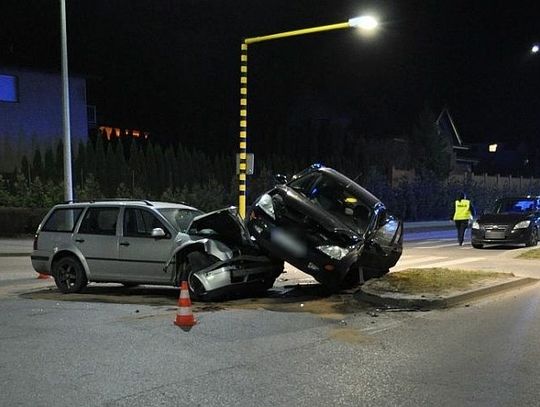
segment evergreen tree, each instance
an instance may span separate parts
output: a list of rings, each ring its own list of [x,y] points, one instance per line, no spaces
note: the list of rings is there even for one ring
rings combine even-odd
[[[422,176],[425,174],[432,174],[439,180],[445,179],[449,174],[451,167],[451,147],[449,141],[444,135],[440,133],[437,127],[435,116],[431,110],[426,105],[419,116],[418,122],[413,129],[411,137],[413,161],[415,162],[415,170]]]
[[[40,177],[40,179],[43,175],[43,162],[41,154],[40,148],[36,148],[34,152],[34,155],[32,161],[31,171],[34,177]]]
[[[94,161],[92,165],[92,173],[94,174],[96,182],[105,189],[107,176],[106,169],[106,155],[104,142],[102,134],[98,134],[96,141],[95,148]]]
[[[58,180],[59,181],[63,179],[64,168],[63,153],[63,141],[59,140],[56,146],[56,149],[54,158],[55,162],[54,166],[53,175],[54,179]]]
[[[56,180],[54,172],[55,164],[54,155],[52,145],[49,145],[45,151],[44,160],[44,175],[45,175],[44,179],[54,179]]]
[[[24,154],[21,160],[21,172],[23,176],[24,177],[25,177],[28,182],[29,183],[30,183],[32,178],[30,165],[26,156]]]

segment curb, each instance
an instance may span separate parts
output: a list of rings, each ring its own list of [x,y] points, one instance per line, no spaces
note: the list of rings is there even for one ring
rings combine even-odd
[[[482,288],[447,297],[443,297],[431,299],[421,298],[398,298],[376,294],[376,293],[362,286],[353,296],[358,300],[369,302],[376,305],[380,305],[392,308],[436,309],[442,309],[451,307],[467,301],[474,300],[486,296],[504,291],[529,285],[535,284],[540,280],[532,278],[519,278],[519,279]]]

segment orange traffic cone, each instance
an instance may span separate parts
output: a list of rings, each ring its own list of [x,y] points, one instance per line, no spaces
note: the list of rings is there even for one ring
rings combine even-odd
[[[195,325],[197,321],[196,321],[192,312],[192,308],[187,281],[182,281],[181,286],[176,318],[174,324],[186,330],[188,330]]]
[[[46,274],[40,273],[38,273],[37,279],[47,279],[51,278],[51,276]]]

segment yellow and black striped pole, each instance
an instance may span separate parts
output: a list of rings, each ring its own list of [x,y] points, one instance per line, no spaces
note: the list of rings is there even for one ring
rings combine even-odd
[[[346,22],[290,31],[263,36],[248,38],[244,39],[241,45],[240,92],[240,120],[239,177],[239,213],[244,219],[246,214],[247,172],[247,84],[248,62],[248,44],[261,42],[302,35],[317,33],[327,31],[356,27],[367,30],[371,30],[377,26],[377,22],[372,16],[362,16],[350,19]]]
[[[244,41],[241,46],[240,88],[240,134],[239,157],[239,213],[242,218],[245,218],[246,212],[247,173],[247,82],[248,60],[248,44]]]

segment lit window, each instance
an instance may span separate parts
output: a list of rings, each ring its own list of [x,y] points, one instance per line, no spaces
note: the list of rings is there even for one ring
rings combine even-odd
[[[18,90],[17,77],[10,75],[0,75],[0,102],[18,102]]]
[[[489,147],[489,152],[494,153],[498,150],[497,149],[498,145],[496,144],[490,144]]]

